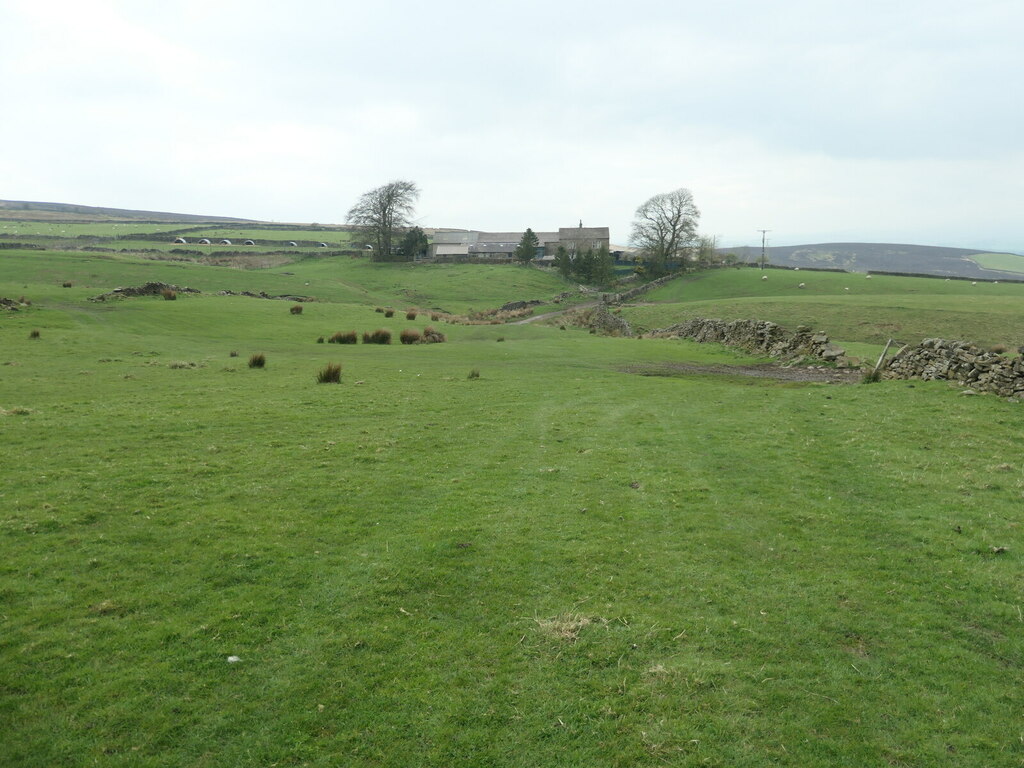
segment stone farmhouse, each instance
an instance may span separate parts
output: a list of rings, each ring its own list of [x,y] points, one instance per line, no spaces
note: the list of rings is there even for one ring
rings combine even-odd
[[[515,250],[522,238],[524,232],[485,232],[473,230],[460,230],[438,229],[433,232],[433,240],[424,259],[431,261],[482,262],[497,263],[514,261]],[[557,247],[562,246],[571,254],[610,245],[608,227],[580,227],[561,228],[554,232],[535,232],[539,242],[535,262],[542,264],[553,263]]]

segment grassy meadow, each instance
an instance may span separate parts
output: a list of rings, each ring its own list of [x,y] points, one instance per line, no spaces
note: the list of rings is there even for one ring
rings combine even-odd
[[[32,300],[22,311],[0,313],[0,507],[0,765],[23,766],[1007,766],[1024,764],[1022,509],[1024,470],[1020,407],[988,395],[965,399],[946,383],[900,382],[842,386],[696,373],[668,375],[670,363],[739,366],[759,361],[730,350],[678,341],[605,338],[553,325],[462,326],[376,313],[376,305],[468,312],[522,299],[548,300],[568,287],[554,275],[512,266],[380,265],[346,257],[306,258],[263,272],[72,252],[2,251],[0,296]],[[696,314],[806,319],[838,339],[871,345],[897,311],[908,329],[930,323],[966,333],[1019,333],[1019,286],[806,274],[804,291],[778,288],[791,274],[737,269],[676,281],[623,313],[650,328]],[[431,323],[448,336],[442,345],[317,345],[335,331],[421,328]],[[90,302],[88,297],[153,279],[195,287],[203,294]],[[225,289],[314,296],[295,316],[288,302],[215,295]],[[341,384],[315,383],[327,363],[342,364]],[[246,364],[256,352],[266,356],[262,370]]]
[[[730,320],[754,318],[774,321],[790,329],[802,324],[826,331],[836,342],[860,349],[869,344],[881,348],[890,337],[907,344],[934,337],[971,341],[982,346],[1005,344],[1014,349],[1024,344],[1024,283],[996,283],[875,275],[868,279],[863,274],[780,270],[762,271],[746,268],[708,271],[673,281],[637,299],[638,305],[624,309],[622,315],[639,328],[655,329],[692,317],[712,317]]]

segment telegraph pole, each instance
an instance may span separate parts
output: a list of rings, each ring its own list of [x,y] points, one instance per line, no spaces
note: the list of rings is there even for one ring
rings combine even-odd
[[[762,271],[764,270],[767,261],[766,254],[766,233],[772,230],[764,229],[756,230],[762,233],[762,240],[761,257],[760,262]]]

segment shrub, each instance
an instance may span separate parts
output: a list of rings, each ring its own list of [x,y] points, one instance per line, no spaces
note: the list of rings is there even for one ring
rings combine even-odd
[[[437,313],[431,313],[430,316],[431,321],[436,322],[440,320],[440,315]]]
[[[317,338],[317,342],[318,344],[322,344],[325,343],[325,338],[322,336],[321,336]]]
[[[176,290],[168,289],[163,289],[160,294],[165,300],[170,301],[176,300],[177,296]]]
[[[376,330],[370,334],[370,343],[387,345],[391,343],[392,338],[392,334],[390,330],[381,328]]]
[[[565,331],[566,330],[566,326],[563,324],[559,326],[559,328],[561,331]]]
[[[499,342],[503,342],[505,341],[505,337],[498,337],[496,341]]]
[[[375,308],[375,312],[379,313],[383,313],[384,311],[384,309],[383,308],[378,306],[378,307]]]
[[[230,357],[234,358],[239,356],[239,354],[236,350],[232,350],[229,354],[229,358]]]
[[[317,383],[340,383],[341,377],[341,364],[330,363],[317,374]]]
[[[469,374],[467,378],[471,380],[480,378],[480,373],[478,369],[472,369]]]
[[[881,382],[881,369],[865,371],[862,377],[861,382],[865,384]]]
[[[251,356],[247,365],[251,368],[264,368],[266,363],[266,356],[262,353],[256,353]]]
[[[405,329],[401,331],[399,338],[402,344],[414,344],[420,342],[422,338],[422,336],[420,332],[414,329]]]
[[[362,344],[369,344],[374,343],[372,335],[370,332],[363,332],[362,337]]]
[[[408,310],[406,313],[406,319],[410,321],[414,321],[418,314],[416,310]]]
[[[72,283],[68,281],[66,281],[62,283],[62,287],[66,288],[70,288],[72,287]]]
[[[358,341],[358,335],[356,331],[351,331],[347,332],[337,332],[332,335],[328,341],[329,343],[340,344],[356,344]]]
[[[445,335],[437,331],[431,325],[424,328],[422,339],[423,343],[441,343],[446,341]]]
[[[392,309],[386,309],[384,313],[384,314],[386,318],[390,318],[394,316],[394,310]]]
[[[31,339],[39,339],[41,334],[40,333],[39,329],[34,329],[30,332],[29,337]]]
[[[303,307],[300,303],[295,305],[291,306],[289,310],[292,315],[301,315],[303,311]]]

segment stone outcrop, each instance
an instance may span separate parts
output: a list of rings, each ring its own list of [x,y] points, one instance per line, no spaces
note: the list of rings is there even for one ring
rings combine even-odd
[[[919,345],[902,349],[882,367],[882,378],[894,379],[948,380],[980,392],[990,392],[1005,397],[1024,399],[1024,358],[1019,354],[1013,357],[983,350],[969,343],[932,338],[923,340]]]
[[[190,293],[201,293],[198,289],[177,286],[160,282],[149,282],[140,286],[126,287],[119,287],[110,292],[90,299],[92,301],[104,301],[109,298],[149,296],[159,296],[165,291],[172,291],[177,294]]]
[[[727,321],[716,319],[694,318],[686,322],[650,332],[646,336],[656,338],[685,338],[700,342],[710,342],[739,347],[749,351],[783,359],[791,359],[803,356],[840,364],[847,363],[844,349],[830,342],[829,338],[824,332],[813,332],[806,326],[798,326],[796,332],[789,332],[781,326],[768,321],[746,320]]]
[[[614,314],[608,309],[607,305],[602,303],[592,307],[575,310],[566,314],[565,319],[569,324],[586,327],[593,333],[610,336],[627,337],[633,336],[632,330],[628,322],[618,315]]]

